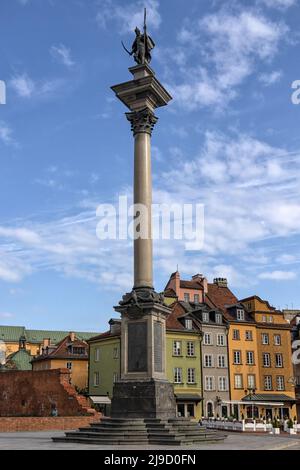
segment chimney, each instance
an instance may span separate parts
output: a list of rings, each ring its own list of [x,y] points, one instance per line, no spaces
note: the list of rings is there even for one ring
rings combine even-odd
[[[42,348],[45,348],[50,347],[51,340],[49,339],[51,338],[44,338],[43,341]]]
[[[204,295],[208,293],[208,283],[207,279],[202,275],[204,274],[197,274],[193,276],[192,275],[192,280],[197,281],[202,285],[204,293]]]
[[[228,282],[227,278],[215,278],[214,280],[214,284],[218,286],[219,287],[223,288],[227,288],[228,286]]]
[[[70,341],[71,342],[73,343],[75,341],[76,337],[75,333],[73,332],[71,332],[69,333]]]
[[[112,319],[109,321],[110,327],[110,333],[113,335],[120,334],[121,332],[121,320],[117,319]]]
[[[177,296],[179,296],[180,290],[180,274],[177,269],[177,271],[175,273],[175,292]]]

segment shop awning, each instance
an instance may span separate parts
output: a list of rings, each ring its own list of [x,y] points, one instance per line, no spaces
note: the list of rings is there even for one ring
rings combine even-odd
[[[111,401],[109,397],[107,396],[91,396],[89,397],[93,402],[95,404],[101,404],[110,405],[111,403]]]
[[[248,403],[253,402],[266,402],[271,403],[276,402],[291,403],[295,403],[296,401],[295,399],[291,397],[284,394],[255,394],[251,395],[246,395],[243,399],[242,397],[242,402]]]
[[[197,394],[181,394],[177,393],[179,394],[175,394],[176,400],[179,401],[186,401],[195,402],[199,402],[203,400],[203,398],[201,395]]]

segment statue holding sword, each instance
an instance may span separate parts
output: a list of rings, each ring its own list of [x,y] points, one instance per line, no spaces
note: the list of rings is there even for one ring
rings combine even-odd
[[[146,8],[144,14],[144,31],[143,35],[138,27],[135,30],[136,37],[133,43],[131,52],[126,48],[123,42],[122,43],[125,50],[129,55],[134,57],[135,62],[140,65],[143,64],[149,64],[152,58],[151,53],[152,50],[155,46],[155,44],[151,37],[147,34],[146,13]]]

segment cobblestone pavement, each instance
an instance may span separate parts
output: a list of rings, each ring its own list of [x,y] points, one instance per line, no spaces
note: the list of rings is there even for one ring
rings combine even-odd
[[[266,435],[229,433],[227,438],[224,443],[210,444],[205,444],[200,446],[190,447],[180,447],[180,450],[186,449],[193,450],[199,449],[200,450],[300,450],[300,436],[292,436],[284,435],[278,436]],[[17,433],[0,433],[0,450],[113,450],[112,447],[105,446],[73,444],[53,443],[50,437],[63,435],[62,432],[52,431],[54,432],[39,432]],[[166,450],[166,447],[152,446],[143,446],[142,450]],[[113,448],[116,450],[137,450],[138,448],[134,446],[122,446]],[[170,446],[169,450],[178,450],[178,448]]]

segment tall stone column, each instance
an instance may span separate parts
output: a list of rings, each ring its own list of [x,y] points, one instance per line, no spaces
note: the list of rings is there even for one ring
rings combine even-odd
[[[166,319],[171,310],[164,304],[163,296],[155,292],[153,285],[152,222],[151,208],[152,204],[151,140],[152,131],[158,120],[154,113],[154,109],[167,105],[172,98],[156,78],[154,73],[147,63],[129,68],[133,76],[133,80],[111,87],[117,96],[131,111],[125,114],[131,125],[134,137],[134,200],[137,210],[135,217],[146,216],[146,220],[141,217],[141,236],[134,240],[134,284],[131,292],[123,296],[123,300],[114,309],[121,314],[121,378],[114,386],[111,411],[112,417],[137,418],[174,418],[176,414],[176,405],[173,388],[166,378]],[[139,214],[139,205],[142,205],[143,213]]]
[[[131,123],[135,141],[134,148],[134,203],[137,208],[141,204],[145,210],[143,220],[144,224],[143,237],[134,240],[134,288],[153,288],[153,271],[152,234],[152,182],[151,159],[151,137],[152,131],[158,119],[150,109],[145,109],[131,113],[127,113],[127,118]]]

